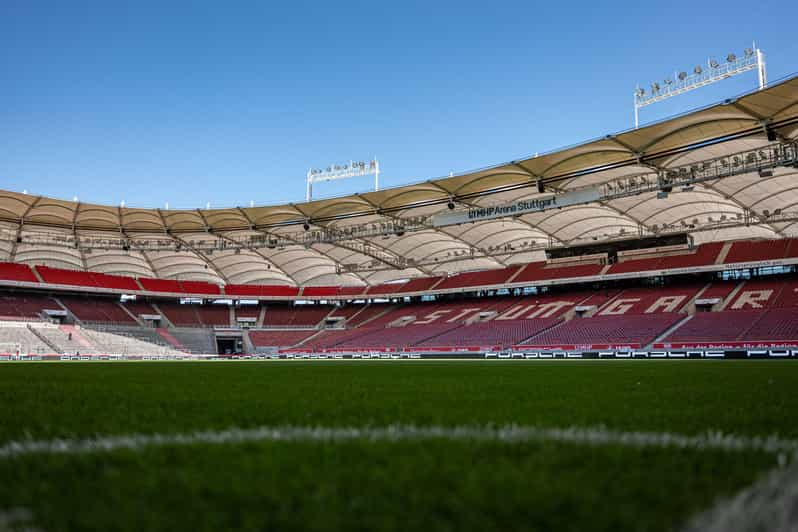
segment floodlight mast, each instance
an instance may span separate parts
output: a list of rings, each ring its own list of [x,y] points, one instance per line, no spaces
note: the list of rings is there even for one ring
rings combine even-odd
[[[758,74],[759,90],[764,89],[767,85],[765,57],[762,51],[753,42],[753,47],[745,49],[743,57],[738,57],[732,53],[727,55],[725,62],[719,62],[714,59],[709,59],[705,67],[698,65],[694,67],[692,75],[683,70],[672,77],[664,80],[664,87],[657,82],[651,83],[651,91],[648,95],[645,89],[638,86],[633,94],[635,128],[639,128],[639,110],[644,107],[664,100],[745,72],[756,69]]]
[[[341,165],[331,165],[324,169],[309,169],[307,174],[306,187],[306,201],[311,201],[313,184],[317,182],[324,182],[369,175],[374,175],[374,190],[379,191],[379,182],[380,168],[378,160],[375,157],[369,161],[351,161],[347,164]]]

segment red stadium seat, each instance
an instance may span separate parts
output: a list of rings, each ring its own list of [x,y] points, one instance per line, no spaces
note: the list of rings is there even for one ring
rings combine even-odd
[[[406,291],[404,288],[407,284],[406,280],[402,282],[386,283],[367,287],[365,294],[372,295],[374,294],[379,295],[387,295],[396,293],[402,291],[402,292]]]
[[[91,275],[97,287],[130,291],[137,291],[141,290],[135,279],[129,277],[105,274],[92,272]]]
[[[393,305],[385,304],[378,304],[372,303],[349,319],[347,325],[351,327],[356,327],[368,322],[394,307]]]
[[[595,276],[600,274],[604,267],[602,264],[585,264],[566,266],[547,265],[543,261],[526,265],[513,281],[515,283],[528,283],[532,284],[536,281],[584,277]]]
[[[45,266],[39,265],[35,267],[44,282],[52,284],[59,284],[81,286],[92,287],[96,286],[94,280],[89,272],[74,270],[69,270],[56,268],[52,268]]]
[[[260,314],[262,307],[261,305],[243,305],[241,306],[235,307],[235,313],[237,317],[248,318],[258,318]]]
[[[450,346],[481,346],[490,348],[497,347],[508,347],[520,343],[524,340],[556,325],[560,320],[556,318],[546,318],[542,319],[528,319],[501,321],[491,321],[462,326],[419,343],[418,346],[427,347],[437,346],[441,347]]]
[[[181,287],[181,291],[188,294],[208,294],[212,295],[221,294],[221,289],[218,285],[206,282],[182,280],[179,283]]]
[[[225,286],[225,294],[233,296],[291,297],[298,295],[299,291],[299,287],[284,285],[243,285],[229,284]]]
[[[230,308],[228,305],[216,304],[206,304],[196,308],[200,321],[207,326],[231,327],[230,312]]]
[[[55,301],[48,297],[37,295],[0,295],[0,319],[13,320],[20,320],[41,319],[44,310],[63,310]]]
[[[202,327],[203,325],[197,310],[198,305],[188,304],[183,304],[168,302],[158,302],[158,307],[173,325],[181,327]]]
[[[498,285],[507,283],[519,270],[522,266],[511,267],[493,270],[486,270],[482,271],[461,273],[445,279],[435,289],[444,289],[485,286]]]
[[[598,312],[599,315],[604,315],[666,313],[682,311],[685,307],[703,287],[703,284],[688,284],[682,286],[662,288],[636,288],[623,290],[615,299]]]
[[[612,344],[636,344],[642,347],[651,342],[678,322],[684,315],[673,313],[612,316],[595,316],[590,318],[574,319],[546,331],[526,341],[526,344],[541,346],[561,346],[565,345],[584,346]]]
[[[175,280],[159,279],[140,277],[137,279],[144,289],[148,291],[174,293],[183,293],[179,282]]]
[[[15,263],[0,262],[0,279],[4,280],[37,283],[39,282],[34,273],[28,265]]]
[[[338,295],[339,288],[334,286],[311,286],[303,288],[301,292],[303,296],[317,297],[322,296],[334,296]]]
[[[364,294],[366,287],[364,286],[345,286],[338,289],[337,295],[342,296],[356,296]]]
[[[744,311],[738,312],[702,312],[696,314],[665,338],[664,341],[673,343],[680,342],[709,342],[725,340],[733,341],[738,339],[760,316],[760,312]]]
[[[128,301],[122,304],[127,310],[135,316],[146,315],[155,315],[159,313],[148,303],[143,301]]]
[[[752,262],[785,258],[790,241],[781,239],[779,240],[745,241],[735,242],[731,247],[723,263],[729,264],[741,262]]]
[[[293,331],[275,330],[248,330],[249,337],[253,345],[257,347],[291,347],[319,332],[314,330],[297,330]]]
[[[609,274],[614,274],[655,270],[662,270],[697,267],[710,265],[714,263],[723,247],[723,243],[712,243],[702,245],[690,252],[664,256],[648,257],[623,261],[612,265],[606,273]]]
[[[370,349],[388,346],[395,347],[405,347],[414,346],[439,335],[460,327],[459,323],[450,323],[448,324],[433,324],[386,328],[378,327],[369,327],[363,334],[350,339],[346,339],[335,344],[334,347],[359,349]]]
[[[110,300],[96,297],[74,296],[59,296],[59,299],[79,320],[88,322],[127,324],[134,324],[137,322],[120,306],[118,301]]]
[[[287,305],[271,304],[266,306],[266,312],[264,320],[264,326],[269,327],[287,326],[300,327],[315,327],[333,310],[333,306],[319,305]]]
[[[435,288],[438,283],[442,281],[443,277],[427,277],[425,278],[417,278],[409,280],[402,288],[402,293],[410,293],[421,292]]]

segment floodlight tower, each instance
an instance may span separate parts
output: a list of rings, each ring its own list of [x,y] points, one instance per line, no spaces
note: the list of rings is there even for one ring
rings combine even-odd
[[[639,109],[652,104],[751,70],[756,69],[758,74],[759,90],[764,89],[767,85],[765,58],[763,52],[753,43],[752,47],[745,49],[743,57],[738,57],[733,53],[728,54],[725,62],[721,63],[714,59],[709,59],[705,68],[698,64],[689,75],[687,71],[681,71],[672,77],[664,79],[662,86],[659,82],[652,82],[650,95],[646,93],[646,89],[638,86],[633,93],[635,129],[639,127]]]
[[[370,175],[374,175],[374,190],[379,191],[379,182],[380,168],[378,160],[375,157],[369,161],[351,161],[347,164],[339,165],[338,164],[329,166],[324,169],[312,169],[308,170],[307,177],[306,201],[311,201],[312,197],[312,189],[313,183],[331,181],[354,177]]]

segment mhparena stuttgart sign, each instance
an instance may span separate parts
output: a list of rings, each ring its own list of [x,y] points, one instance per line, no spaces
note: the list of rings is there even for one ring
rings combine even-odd
[[[454,225],[471,222],[515,216],[556,208],[596,201],[600,198],[599,190],[594,187],[541,198],[522,200],[494,206],[478,207],[471,208],[467,210],[454,212],[445,212],[434,215],[432,222],[435,227]]]

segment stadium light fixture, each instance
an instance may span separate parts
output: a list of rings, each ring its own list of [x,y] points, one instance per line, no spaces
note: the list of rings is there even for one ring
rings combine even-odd
[[[660,190],[666,192],[671,192],[674,186],[689,192],[697,183],[757,172],[764,176],[771,176],[777,167],[790,167],[798,163],[798,142],[782,142],[770,143],[768,146],[726,155],[720,158],[694,162],[684,166],[660,170],[643,175],[631,176],[613,179],[597,186],[601,189],[601,200],[607,201],[633,195]]]
[[[764,55],[754,42],[752,47],[746,48],[742,58],[733,53],[726,55],[726,62],[722,64],[714,59],[709,59],[706,66],[698,65],[693,68],[691,74],[684,70],[675,75],[675,80],[669,78],[664,80],[665,85],[661,86],[656,82],[651,84],[652,89],[651,94],[647,95],[644,89],[638,87],[634,93],[634,106],[635,128],[639,127],[639,110],[644,107],[666,99],[722,80],[752,70],[757,70],[760,91],[767,85],[766,69]]]
[[[311,201],[312,197],[312,188],[314,183],[333,181],[348,178],[371,175],[375,176],[374,187],[375,192],[379,190],[379,184],[380,166],[376,156],[368,161],[351,161],[347,164],[337,164],[326,167],[326,169],[316,169],[312,168],[307,172],[306,181],[306,201]]]

